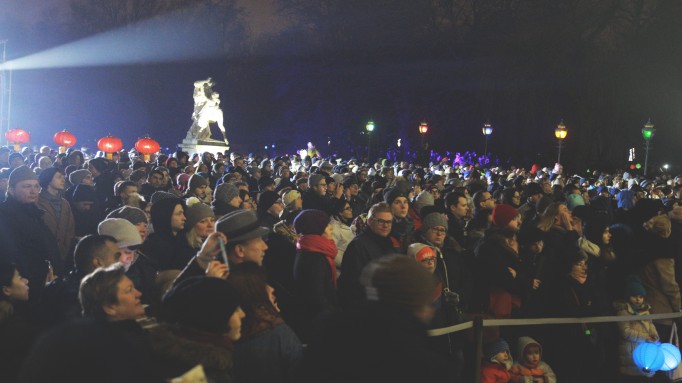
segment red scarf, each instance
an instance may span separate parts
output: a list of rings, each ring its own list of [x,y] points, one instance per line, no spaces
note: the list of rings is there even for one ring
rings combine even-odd
[[[331,272],[332,282],[335,287],[337,286],[336,275],[336,267],[334,259],[337,255],[337,248],[334,241],[320,235],[306,234],[299,236],[296,246],[298,250],[321,253],[325,255],[325,257],[331,268]]]

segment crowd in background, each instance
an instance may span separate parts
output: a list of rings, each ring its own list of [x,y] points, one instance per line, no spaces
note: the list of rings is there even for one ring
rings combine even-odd
[[[579,317],[679,312],[681,307],[682,253],[682,178],[662,174],[647,178],[622,172],[569,175],[558,163],[553,168],[487,167],[440,162],[424,165],[378,159],[375,163],[298,156],[267,158],[236,153],[158,154],[146,160],[133,151],[116,153],[110,158],[73,149],[61,154],[48,147],[17,152],[1,147],[0,162],[0,381],[39,382],[45,381],[162,382],[186,374],[204,374],[210,382],[267,382],[472,381],[474,360],[483,357],[482,382],[640,382],[653,378],[635,367],[631,351],[641,342],[667,341],[676,320],[635,320],[621,323],[485,328],[483,355],[475,355],[470,331],[428,337],[426,330],[461,323],[477,315],[492,318]]]

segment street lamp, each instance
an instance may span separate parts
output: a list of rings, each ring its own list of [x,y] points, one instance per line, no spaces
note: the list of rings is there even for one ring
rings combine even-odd
[[[558,158],[557,163],[560,163],[561,152],[563,140],[566,138],[567,134],[566,126],[565,125],[562,119],[561,121],[557,126],[554,132],[559,144],[558,147]]]
[[[485,138],[485,142],[484,157],[488,156],[487,155],[487,151],[488,139],[491,134],[492,134],[493,130],[492,125],[488,122],[486,122],[482,128],[482,132]]]
[[[368,138],[368,152],[367,157],[368,163],[372,164],[371,163],[370,161],[371,145],[371,134],[375,128],[375,123],[371,120],[367,122],[366,127],[365,127],[367,132]]]
[[[648,175],[647,174],[648,164],[648,159],[650,146],[650,142],[654,135],[656,130],[655,131],[654,125],[649,117],[648,122],[644,126],[641,131],[646,144],[645,151],[646,149],[645,157],[644,172],[644,176]]]
[[[418,129],[420,134],[421,134],[421,149],[424,149],[424,138],[427,133],[428,133],[429,127],[427,123],[428,122],[422,121],[420,124]]]

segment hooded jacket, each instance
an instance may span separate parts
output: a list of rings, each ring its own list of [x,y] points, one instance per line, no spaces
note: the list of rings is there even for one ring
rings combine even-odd
[[[183,206],[184,210],[184,204],[180,199],[174,198],[167,198],[156,202],[152,207],[151,212],[151,220],[155,231],[147,237],[141,247],[141,251],[154,261],[158,266],[159,271],[174,269],[182,270],[192,258],[196,251],[190,247],[184,235],[179,233],[174,236],[171,225],[171,218],[174,210],[177,205]]]
[[[510,371],[511,379],[514,383],[534,383],[534,378],[542,378],[545,383],[556,383],[556,375],[549,365],[540,359],[540,360],[537,366],[529,366],[525,360],[525,356],[526,348],[532,345],[538,346],[540,349],[540,355],[542,359],[542,346],[531,337],[524,336],[520,338],[517,343],[517,360]]]

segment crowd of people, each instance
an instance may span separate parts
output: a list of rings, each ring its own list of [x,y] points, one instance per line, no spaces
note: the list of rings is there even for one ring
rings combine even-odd
[[[158,153],[146,161],[133,150],[106,156],[75,150],[60,153],[46,146],[37,151],[0,149],[0,382],[154,382],[158,381],[267,382],[473,381],[477,359],[482,358],[481,382],[640,382],[662,378],[635,367],[631,352],[641,342],[667,341],[677,320],[650,321],[635,316],[681,311],[682,251],[682,178],[662,174],[648,178],[621,172],[568,175],[559,163],[552,168],[493,167],[447,163],[420,164],[382,160],[373,163],[293,156],[270,158],[235,153]],[[632,315],[631,321],[597,324],[485,327],[483,355],[475,355],[471,330],[429,337],[426,330],[450,326],[478,316],[497,319],[601,316]]]

